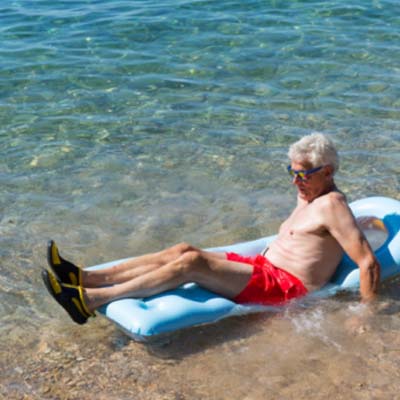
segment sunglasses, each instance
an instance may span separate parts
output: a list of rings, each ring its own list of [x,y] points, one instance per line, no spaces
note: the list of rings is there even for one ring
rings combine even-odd
[[[289,173],[292,178],[297,178],[297,177],[302,181],[307,181],[311,175],[320,170],[325,166],[321,166],[314,168],[306,170],[298,170],[292,169],[292,168],[289,164],[287,167],[288,174]]]

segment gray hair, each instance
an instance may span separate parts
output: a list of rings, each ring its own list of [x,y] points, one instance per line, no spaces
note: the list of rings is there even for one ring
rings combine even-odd
[[[303,137],[289,147],[288,156],[291,161],[303,162],[305,161],[310,163],[312,167],[317,167],[323,165],[331,165],[336,173],[339,167],[339,159],[337,151],[333,142],[328,137],[321,133],[317,132],[314,132]]]

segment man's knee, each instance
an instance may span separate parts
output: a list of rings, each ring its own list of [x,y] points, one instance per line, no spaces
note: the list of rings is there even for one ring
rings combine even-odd
[[[203,268],[205,260],[200,250],[192,248],[181,255],[180,259],[180,263],[181,273],[188,278],[193,277]]]
[[[173,252],[175,252],[177,257],[178,257],[188,252],[196,250],[194,247],[189,244],[185,242],[182,242],[172,247]]]
[[[160,259],[162,264],[167,264],[178,259],[184,254],[195,249],[194,247],[187,243],[183,242],[182,242],[166,249],[164,251],[160,252]]]

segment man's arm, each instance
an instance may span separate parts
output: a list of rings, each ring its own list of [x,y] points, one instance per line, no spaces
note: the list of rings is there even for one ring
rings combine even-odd
[[[326,228],[338,242],[349,256],[358,266],[360,270],[360,292],[362,301],[368,302],[374,299],[378,291],[380,280],[380,265],[363,233],[359,228],[355,219],[343,195],[339,193],[331,193],[327,198],[326,210],[322,210],[326,213]]]

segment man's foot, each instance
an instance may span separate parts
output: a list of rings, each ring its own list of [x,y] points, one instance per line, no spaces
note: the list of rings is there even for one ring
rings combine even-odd
[[[50,272],[44,269],[42,271],[42,279],[49,293],[67,312],[76,324],[82,324],[86,323],[89,317],[96,316],[88,308],[84,300],[83,295],[82,288],[78,286],[74,286],[62,283]]]
[[[47,252],[47,257],[48,263],[54,273],[61,282],[65,284],[70,284],[76,286],[82,286],[82,272],[81,268],[62,258],[59,253],[58,249],[54,241],[50,240],[48,243]]]

